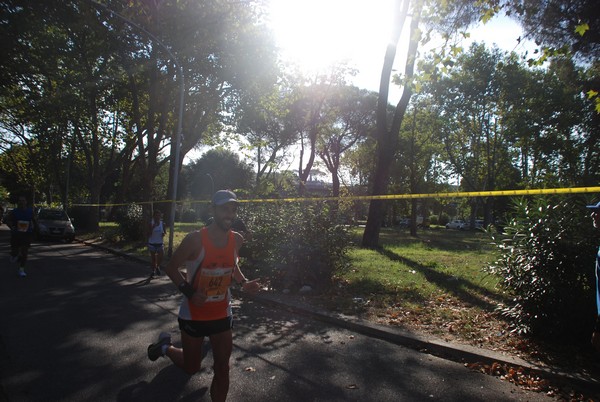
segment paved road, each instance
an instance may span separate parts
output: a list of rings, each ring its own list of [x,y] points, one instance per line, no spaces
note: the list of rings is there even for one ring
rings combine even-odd
[[[17,278],[15,265],[8,263],[8,235],[4,226],[0,231],[0,401],[208,401],[212,357],[208,346],[203,372],[194,376],[187,376],[164,358],[151,363],[145,356],[146,347],[162,329],[172,331],[177,342],[176,313],[180,297],[166,278],[147,282],[145,266],[77,243],[69,244],[42,242],[32,246],[27,278]],[[504,381],[468,370],[462,365],[333,326],[253,301],[248,300],[235,302],[234,352],[231,361],[231,383],[229,401],[410,401],[433,400],[456,401],[545,401],[551,399],[542,394],[525,392]]]

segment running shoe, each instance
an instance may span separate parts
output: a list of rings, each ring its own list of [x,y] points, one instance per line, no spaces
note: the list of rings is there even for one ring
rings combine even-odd
[[[157,276],[161,276],[162,274],[160,268],[156,268],[154,271],[154,275]]]
[[[171,335],[165,332],[161,332],[156,343],[149,345],[147,352],[148,357],[151,361],[155,361],[160,357],[165,355],[163,352],[163,346],[167,345],[171,345]]]
[[[25,271],[23,270],[25,269],[19,269],[18,274],[21,277],[26,277],[27,275]]]

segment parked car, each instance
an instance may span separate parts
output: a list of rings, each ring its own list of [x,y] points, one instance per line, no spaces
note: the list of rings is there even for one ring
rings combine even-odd
[[[483,220],[482,220],[476,219],[478,220],[475,220],[473,228],[476,229],[482,229],[484,228],[483,223],[484,223]],[[465,225],[461,228],[459,229],[464,230],[468,230],[472,228],[470,222],[465,222]]]
[[[406,217],[399,220],[397,225],[401,228],[406,228],[410,227],[412,221],[411,218]],[[417,221],[417,227],[429,227],[429,223],[425,220],[423,216],[417,216],[416,223]]]
[[[468,229],[469,225],[465,221],[461,220],[453,220],[446,224],[446,229],[454,229],[463,230]]]
[[[75,229],[70,218],[64,210],[44,208],[41,208],[38,212],[34,221],[35,223],[35,233],[38,238],[50,238],[61,239],[68,242],[74,241],[75,236]]]
[[[3,217],[2,215],[0,218],[0,224],[6,224],[8,227],[8,221],[12,208],[6,208],[4,211]]]

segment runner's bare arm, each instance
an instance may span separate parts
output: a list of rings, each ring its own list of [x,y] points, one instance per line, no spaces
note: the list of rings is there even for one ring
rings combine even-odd
[[[179,246],[174,252],[165,270],[166,273],[178,288],[186,280],[179,270],[180,267],[184,265],[186,261],[194,259],[201,251],[202,247],[201,239],[199,230],[188,234],[183,240]]]
[[[236,282],[238,283],[242,283],[247,280],[243,274],[240,269],[237,261],[236,260],[233,273],[233,277]],[[244,240],[244,237],[240,234],[238,232],[234,232],[235,236],[236,246],[236,255],[238,254],[240,249],[243,244]]]
[[[173,254],[165,271],[169,277],[183,294],[194,304],[198,306],[202,305],[206,299],[206,293],[204,289],[194,289],[192,285],[188,283],[185,278],[179,270],[180,267],[184,265],[186,261],[195,259],[202,250],[201,236],[198,230],[187,235]]]
[[[239,265],[236,261],[233,273],[233,277],[237,283],[242,283],[242,289],[247,292],[254,294],[259,290],[261,286],[258,278],[250,281],[244,275],[241,271]],[[236,253],[238,253],[244,241],[244,237],[238,233],[236,233]]]
[[[146,227],[146,236],[149,237],[151,236],[153,231],[154,225],[154,220],[150,220],[152,221],[148,223]]]

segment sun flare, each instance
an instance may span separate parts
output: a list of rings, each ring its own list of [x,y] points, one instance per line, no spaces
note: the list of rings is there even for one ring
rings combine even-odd
[[[270,22],[284,61],[294,64],[302,71],[306,73],[320,72],[337,63],[348,62],[351,67],[361,69],[361,64],[373,63],[373,57],[379,62],[384,53],[390,30],[390,19],[393,8],[393,0],[306,0],[302,1],[270,0]]]

